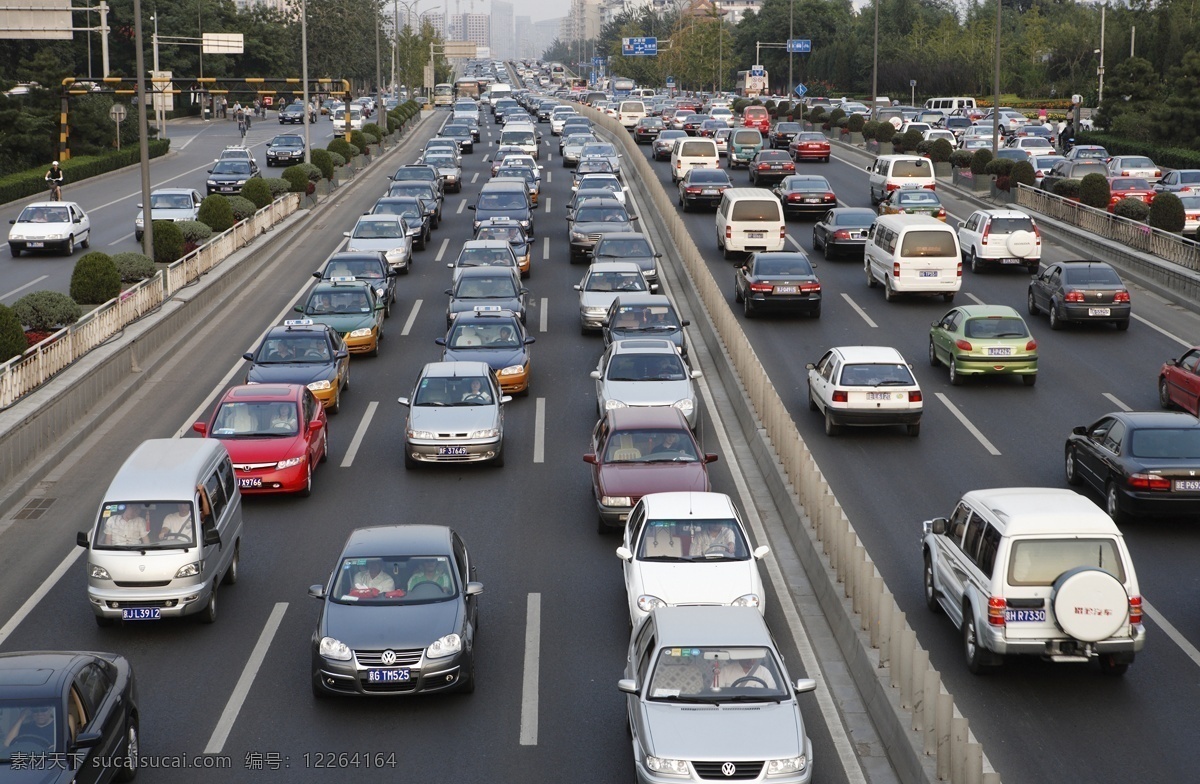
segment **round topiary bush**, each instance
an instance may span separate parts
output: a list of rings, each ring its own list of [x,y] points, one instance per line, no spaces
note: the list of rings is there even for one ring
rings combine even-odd
[[[915,129],[911,129],[900,136],[899,143],[905,151],[915,151],[924,140],[921,132]]]
[[[1004,158],[996,158],[989,162],[985,168],[985,174],[1000,176],[1009,176],[1015,163],[1012,159]]]
[[[350,144],[344,138],[338,137],[329,142],[326,149],[330,152],[339,154],[347,161],[353,157]]]
[[[53,331],[75,323],[82,316],[83,312],[79,304],[70,297],[60,292],[45,290],[30,293],[19,299],[13,306],[13,310],[20,323],[30,330],[41,332]]]
[[[944,139],[937,139],[931,144],[929,154],[930,160],[936,163],[944,163],[949,162],[954,150],[948,140]]]
[[[864,116],[860,114],[853,114],[848,118],[847,125],[848,130],[853,133],[862,133],[866,122]]]
[[[182,221],[175,224],[183,234],[185,245],[189,244],[197,246],[209,240],[213,234],[213,229],[206,224],[199,221]]]
[[[348,144],[348,149],[350,154],[348,159],[352,159],[357,156],[363,154],[363,149],[359,147],[352,144]]]
[[[240,196],[234,196],[227,198],[236,223],[248,219],[253,216],[258,209],[255,203],[244,197]]]
[[[98,304],[108,301],[120,293],[121,279],[116,267],[109,255],[98,251],[93,251],[84,255],[76,262],[72,275],[69,289],[70,299],[77,303]],[[27,326],[34,327],[26,322]]]
[[[1018,183],[1033,187],[1036,181],[1036,173],[1032,164],[1028,161],[1017,161],[1010,169],[1009,176],[1014,185]]]
[[[880,123],[873,121],[868,121],[863,124],[861,132],[865,140],[872,140],[876,138],[876,134]]]
[[[1054,183],[1052,190],[1054,194],[1063,198],[1072,199],[1079,199],[1080,180],[1072,178],[1067,178]]]
[[[155,263],[168,264],[177,260],[183,256],[185,251],[185,239],[182,231],[177,224],[171,221],[153,221],[154,243],[153,251]]]
[[[243,187],[240,196],[254,203],[258,209],[268,206],[273,200],[270,186],[266,184],[262,178],[253,178],[246,183]]]
[[[326,179],[333,179],[334,163],[332,155],[328,150],[315,149],[310,152],[311,164],[316,166],[320,169],[322,177]]]
[[[339,153],[330,151],[329,153],[333,168],[344,166],[346,162],[346,158]]]
[[[1183,230],[1186,218],[1185,210],[1179,198],[1174,193],[1164,192],[1156,195],[1150,206],[1148,217],[1148,222],[1151,226],[1168,232],[1179,233]]]
[[[378,144],[380,141],[380,137],[373,134],[367,133],[364,132],[363,137],[367,145]]]
[[[310,163],[301,163],[296,165],[306,174],[308,180],[315,183],[323,177],[321,169],[314,164]]]
[[[156,268],[153,260],[144,254],[131,252],[123,252],[112,255],[112,260],[117,269],[122,281],[130,283],[150,278],[155,274]],[[158,229],[156,225],[154,229],[156,241],[158,236]]]
[[[847,116],[846,115],[845,111],[839,107],[834,109],[831,111],[827,120],[827,124],[830,128],[836,126],[837,121]]]
[[[309,180],[308,175],[301,165],[294,165],[286,168],[282,173],[282,178],[286,180],[289,184],[291,192],[306,193]]]
[[[896,127],[889,122],[880,122],[876,134],[877,141],[881,143],[892,143],[897,133]]]
[[[958,169],[970,167],[972,162],[972,153],[967,150],[954,150],[951,154],[949,161],[954,168]]]
[[[349,141],[350,144],[356,147],[361,151],[366,151],[367,145],[364,133],[361,131],[351,131]]]
[[[1114,215],[1140,222],[1145,222],[1149,216],[1151,206],[1139,199],[1126,197],[1119,200],[1113,207],[1112,211]]]
[[[915,147],[916,154],[926,157],[929,157],[932,145],[931,141],[922,139]]]
[[[1079,191],[1079,199],[1082,204],[1100,209],[1107,209],[1110,203],[1111,193],[1107,179],[1099,173],[1091,173],[1082,178]]]
[[[262,178],[263,182],[267,185],[270,190],[273,199],[277,199],[290,192],[290,183],[285,179],[271,177],[273,178]]]
[[[0,362],[5,362],[22,354],[29,346],[20,320],[12,308],[0,303]]]
[[[197,215],[197,221],[206,224],[215,233],[221,233],[231,228],[234,223],[233,213],[226,197],[219,194],[213,194],[206,197],[202,202]]]
[[[362,130],[365,135],[373,136],[378,139],[385,135],[385,134],[381,127],[375,123],[368,123],[363,126]]]
[[[985,149],[979,149],[973,153],[970,166],[972,173],[976,176],[985,176],[987,165],[994,159],[991,150]]]
[[[818,106],[809,111],[808,120],[815,125],[824,122],[825,116],[825,108],[822,106]]]

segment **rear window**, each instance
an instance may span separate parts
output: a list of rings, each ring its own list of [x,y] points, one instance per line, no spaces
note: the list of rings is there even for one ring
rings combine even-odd
[[[782,220],[780,205],[778,201],[763,199],[741,199],[734,203],[731,217],[732,221],[778,221]]]
[[[628,101],[620,103],[619,111],[625,113],[645,113],[645,108],[642,102],[638,101]]]
[[[901,248],[901,257],[958,257],[959,253],[954,240],[954,235],[951,231],[933,230],[916,230],[907,232],[904,236]]]
[[[1200,171],[1180,171],[1179,183],[1200,183]]]
[[[712,157],[715,153],[713,144],[699,141],[694,141],[690,142],[685,142],[681,145],[680,156],[705,156]]]
[[[1186,459],[1193,460],[1200,456],[1200,430],[1192,429],[1141,429],[1132,431],[1130,452],[1133,457],[1149,459]]]
[[[1110,268],[1104,267],[1084,267],[1076,269],[1069,268],[1064,270],[1063,277],[1066,283],[1076,286],[1103,285],[1122,285],[1118,274]]]
[[[988,229],[989,233],[1006,235],[1014,233],[1018,231],[1028,231],[1032,232],[1034,230],[1032,220],[1027,218],[991,218]]]
[[[847,364],[842,370],[840,382],[845,386],[863,386],[867,387],[890,386],[915,386],[916,382],[907,366],[893,363],[866,363],[862,364]]]
[[[1114,539],[1073,538],[1069,539],[1037,539],[1017,540],[1013,542],[1009,563],[1008,584],[1016,586],[1050,586],[1062,573],[1077,567],[1087,567],[1098,568],[1109,573],[1121,582],[1125,582],[1124,568]]]
[[[1012,338],[1027,337],[1029,333],[1025,324],[1019,317],[988,317],[967,320],[964,330],[965,337],[982,339],[989,338]]]
[[[743,110],[743,116],[750,118],[760,118],[769,116],[767,109],[764,107],[749,106]]]
[[[748,131],[737,131],[732,135],[732,139],[735,144],[755,145],[763,143],[761,135],[758,131],[754,130]]]
[[[919,160],[898,160],[893,162],[890,176],[894,178],[928,178],[933,176],[929,161],[923,159]]]

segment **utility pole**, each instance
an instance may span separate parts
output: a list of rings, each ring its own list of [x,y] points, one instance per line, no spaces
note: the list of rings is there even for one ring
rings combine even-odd
[[[154,256],[153,224],[151,216],[150,181],[150,162],[148,146],[148,126],[146,102],[144,55],[144,42],[142,26],[141,0],[133,0],[134,10],[136,54],[135,61],[137,105],[138,117],[141,185],[143,208],[143,252],[153,260]]]
[[[310,114],[310,99],[308,87],[307,29],[307,0],[301,0],[302,65],[302,86],[304,141],[304,163],[311,163]]]
[[[877,120],[877,105],[878,61],[879,27],[879,0],[874,0],[874,34],[873,57],[872,88],[871,119],[873,121]]]
[[[102,0],[98,4],[100,19],[101,44],[102,64],[102,74],[105,78],[110,75],[109,56],[109,44],[108,7],[107,3]]]
[[[378,18],[375,25],[376,73],[376,85],[375,118],[377,122],[383,120],[381,128],[385,137],[388,131],[388,121],[384,109],[382,93],[382,85],[380,51],[380,29],[383,20]],[[384,138],[380,138],[381,150],[384,146]]]
[[[785,91],[788,98],[788,104],[790,109],[792,100],[794,81],[793,66],[794,56],[791,43],[794,37],[794,0],[789,0],[789,20],[788,49],[789,71],[787,87]]]
[[[1104,61],[1105,31],[1106,5],[1102,5],[1102,9],[1099,58],[1098,75],[1099,79],[1098,88],[1098,96],[1097,105],[1102,104],[1103,97],[1104,75],[1105,70]]]
[[[994,94],[993,113],[993,139],[992,152],[995,157],[1000,145],[999,115],[1000,101],[1001,49],[1001,22],[1002,0],[997,0],[997,12],[995,38]]]

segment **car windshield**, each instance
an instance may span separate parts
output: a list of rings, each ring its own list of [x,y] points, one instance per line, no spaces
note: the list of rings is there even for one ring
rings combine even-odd
[[[1008,218],[992,217],[988,225],[988,232],[991,234],[1001,234],[1005,235],[1014,233],[1018,231],[1027,231],[1032,232],[1034,229],[1033,224],[1031,219],[1027,217],[1013,218]]]
[[[427,164],[436,167],[453,167],[458,165],[452,156],[430,155],[425,158]]]
[[[870,387],[889,386],[915,386],[916,382],[910,370],[906,365],[898,363],[859,363],[844,365],[839,382],[844,386]]]
[[[453,377],[430,377],[422,378],[414,396],[413,405],[433,407],[466,407],[491,404],[495,402],[492,387],[487,378],[483,377],[457,376]]]
[[[780,202],[774,199],[768,200],[764,199],[742,198],[734,202],[730,222],[745,221],[759,221],[782,222]],[[808,186],[803,186],[798,189],[808,190]]]
[[[249,164],[243,161],[221,160],[213,168],[212,173],[220,174],[251,175],[251,170]]]
[[[771,649],[760,647],[669,647],[661,649],[644,693],[648,700],[693,703],[780,701],[788,698],[787,686]]]
[[[419,223],[424,211],[419,204],[415,202],[400,202],[384,201],[377,204],[372,214],[387,214],[398,215],[402,217],[416,219]]]
[[[803,255],[787,254],[778,256],[768,255],[756,256],[753,267],[753,274],[760,276],[799,275],[814,275],[810,262]]]
[[[592,158],[583,160],[577,165],[576,170],[577,175],[587,172],[599,172],[610,173],[614,171],[612,165],[607,159],[601,158]]]
[[[1155,164],[1147,157],[1141,156],[1123,156],[1120,160],[1120,165],[1127,168],[1132,167],[1139,167],[1154,168]]]
[[[353,277],[357,279],[383,279],[385,275],[380,262],[366,259],[334,259],[328,266],[323,274],[323,278],[327,279],[335,277]]]
[[[460,278],[454,294],[455,298],[484,299],[491,299],[514,298],[518,295],[515,282],[512,275],[505,274],[500,276],[477,277],[477,276]]]
[[[603,239],[597,245],[594,256],[618,258],[638,257],[651,256],[653,252],[650,247],[648,241],[640,237],[628,239]]]
[[[697,462],[699,458],[695,442],[689,431],[682,429],[666,429],[662,430],[650,430],[614,431],[609,437],[604,457],[605,463],[648,463]]]
[[[536,183],[536,177],[533,171],[526,167],[512,167],[498,169],[497,176],[504,177],[516,177],[524,180],[528,183]]]
[[[192,197],[188,194],[152,194],[151,199],[151,209],[167,209],[190,210],[195,206],[193,202]]]
[[[896,199],[898,204],[909,206],[940,206],[941,203],[938,196],[932,192],[921,190],[919,191],[897,191]]]
[[[668,305],[622,305],[611,315],[610,328],[615,330],[634,331],[671,331],[679,329],[678,321],[672,308]]]
[[[455,266],[460,267],[493,266],[513,266],[513,258],[510,250],[504,246],[497,248],[466,248],[462,250]]]
[[[305,315],[358,315],[371,313],[371,302],[364,288],[359,287],[336,290],[327,290],[315,292],[308,302],[305,311]]]
[[[179,549],[194,546],[196,541],[194,506],[191,500],[168,501],[106,502],[101,509],[93,543],[93,549],[120,550]]]
[[[1065,282],[1073,286],[1122,286],[1121,280],[1117,273],[1109,267],[1089,267],[1074,269],[1070,268],[1064,269],[1063,277]]]
[[[1109,573],[1121,582],[1125,582],[1124,569],[1115,540],[1108,538],[1095,538],[1078,537],[1069,539],[1017,539],[1012,542],[1007,581],[1012,586],[1051,586],[1064,573],[1078,567],[1098,568]]]
[[[221,404],[214,419],[210,434],[214,437],[225,438],[290,437],[298,434],[298,409],[296,403],[287,401],[241,402],[232,401]]]
[[[1080,147],[1076,149],[1076,158],[1097,159],[1109,157],[1107,151],[1101,147]]]
[[[680,358],[677,354],[655,353],[657,354],[618,354],[611,359],[607,369],[607,380],[612,381],[632,382],[639,381],[681,381],[688,378]]]
[[[436,179],[438,177],[437,173],[424,167],[418,168],[401,168],[394,174],[393,179],[397,181],[412,180],[421,180],[428,181]]]
[[[411,181],[394,183],[389,187],[389,196],[412,196],[426,199],[430,202],[427,206],[427,210],[431,211],[435,209],[436,205],[431,202],[436,202],[436,198],[432,186],[427,183],[414,180]]]
[[[1178,181],[1182,184],[1191,184],[1200,183],[1200,170],[1195,171],[1180,171]]]
[[[576,212],[575,219],[577,223],[612,222],[624,223],[629,221],[626,211],[619,207],[608,207],[582,206]]]
[[[356,226],[352,237],[359,239],[392,239],[403,238],[406,234],[404,225],[399,221],[389,220],[377,220],[375,221],[360,221]]]
[[[523,345],[520,336],[513,324],[501,321],[497,323],[481,324],[477,323],[456,325],[452,331],[450,338],[447,342],[449,348],[515,349]]]
[[[521,229],[517,226],[503,227],[491,227],[483,226],[478,233],[476,239],[483,240],[500,240],[507,241],[511,244],[523,244],[527,241]]]
[[[614,177],[610,175],[598,174],[600,175],[588,175],[580,179],[579,189],[603,189],[612,192],[622,191],[622,187],[619,181]]]
[[[447,601],[458,596],[459,587],[457,577],[447,556],[382,556],[347,558],[342,560],[335,574],[329,597],[331,601],[341,604],[389,605],[408,605]]]
[[[34,760],[49,759],[44,755],[58,753],[61,719],[54,701],[38,700],[2,700],[0,704],[0,736],[6,739],[12,734],[12,741],[0,745],[0,763],[14,763],[14,757],[26,760],[25,765],[32,765]]]
[[[669,519],[651,519],[646,522],[637,550],[637,559],[647,561],[744,561],[750,558],[749,546],[736,520],[729,518],[675,520]]]
[[[1018,338],[1028,337],[1029,333],[1024,321],[1018,317],[1001,317],[985,317],[968,319],[964,327],[964,335],[969,338],[987,339]]]
[[[586,291],[607,292],[646,291],[641,274],[634,272],[607,271],[609,272],[593,272],[589,274],[582,288]]]
[[[1191,210],[1200,209],[1200,196],[1192,196],[1182,195],[1179,197],[1183,206],[1187,209]]]
[[[525,197],[518,193],[481,193],[476,209],[491,210],[524,210],[527,206]]]
[[[289,336],[269,339],[265,342],[256,359],[259,364],[328,362],[331,358],[329,347],[324,337],[316,335]]]
[[[45,206],[29,206],[23,210],[16,221],[20,223],[70,223],[70,212],[67,207]]]
[[[761,134],[757,131],[738,131],[731,135],[734,144],[745,145],[755,145],[762,144],[762,139]]]
[[[303,147],[303,141],[302,137],[296,136],[279,136],[274,139],[271,146],[278,147],[287,147],[292,148]]]
[[[758,160],[767,162],[791,160],[790,155],[788,153],[781,151],[763,151],[758,154]]]

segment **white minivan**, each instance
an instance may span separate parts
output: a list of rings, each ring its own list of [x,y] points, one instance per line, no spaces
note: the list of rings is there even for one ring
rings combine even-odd
[[[935,97],[927,100],[924,105],[924,109],[945,111],[948,114],[956,110],[969,111],[973,111],[977,109],[976,100],[972,97]]]
[[[639,120],[648,116],[644,103],[640,100],[624,100],[619,103],[617,111],[617,120],[628,130],[632,130],[636,125]]]
[[[670,165],[672,182],[677,183],[693,168],[720,168],[719,155],[715,141],[710,138],[685,137],[677,139],[672,150]]]
[[[955,230],[942,221],[927,215],[886,215],[876,219],[869,230],[864,253],[864,264],[868,287],[884,285],[886,301],[892,301],[904,293],[940,295],[949,303],[961,287],[962,266],[959,242]]]
[[[893,190],[915,188],[936,189],[936,181],[932,161],[921,156],[897,154],[879,156],[875,161],[865,167],[868,173],[870,204],[878,206]]]
[[[735,253],[748,253],[760,251],[781,251],[785,250],[786,226],[782,206],[778,198],[769,190],[758,188],[732,188],[724,191],[716,213],[715,222],[718,246],[727,260]]]

